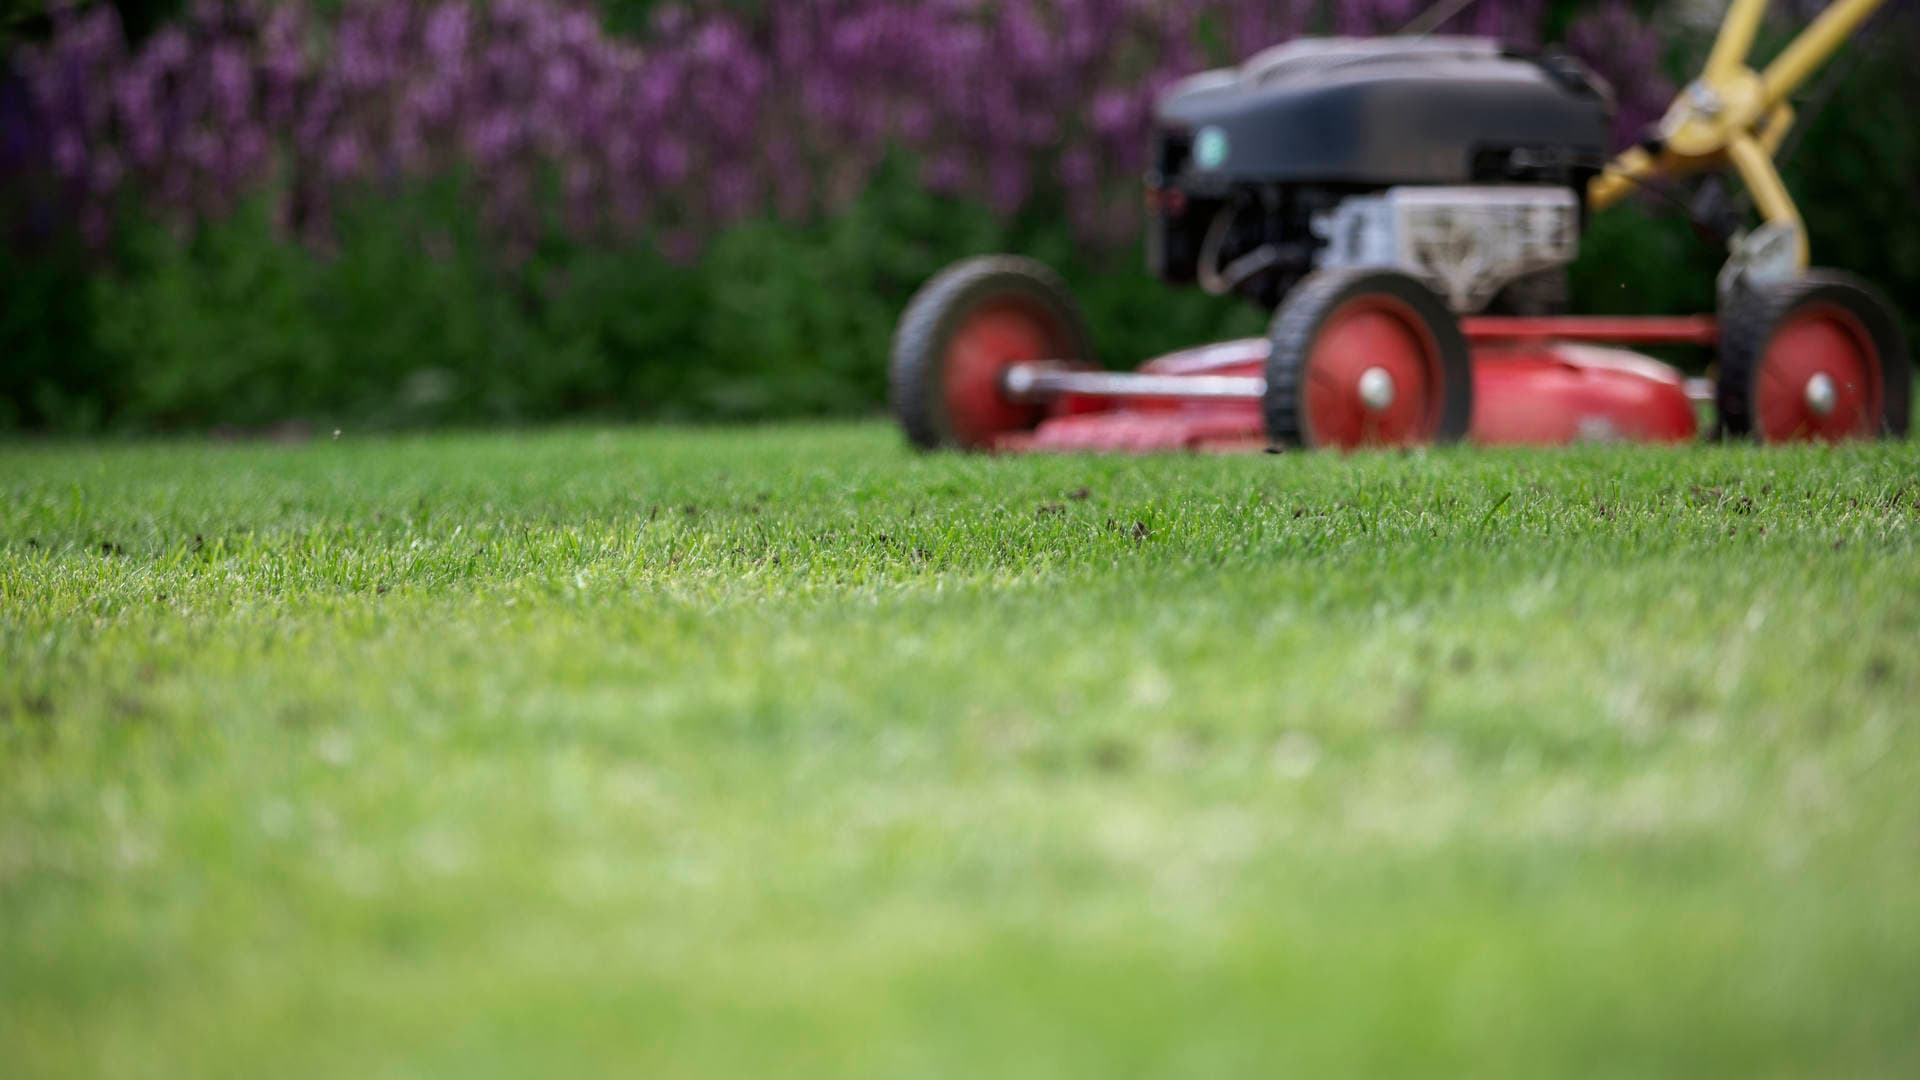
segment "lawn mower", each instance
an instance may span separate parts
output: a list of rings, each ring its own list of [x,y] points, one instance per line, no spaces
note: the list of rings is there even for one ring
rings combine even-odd
[[[1608,157],[1613,91],[1587,67],[1563,55],[1518,53],[1479,37],[1300,39],[1174,85],[1157,103],[1148,186],[1148,265],[1163,280],[1245,298],[1272,312],[1269,335],[1176,351],[1126,373],[1097,367],[1081,315],[1057,276],[1035,261],[1006,255],[967,259],[938,274],[912,298],[895,331],[890,367],[892,410],[915,446],[989,451],[1350,448],[1451,443],[1550,445],[1584,441],[1685,442],[1709,433],[1769,442],[1904,437],[1912,404],[1911,371],[1894,312],[1872,287],[1843,273],[1809,269],[1806,231],[1772,161],[1795,117],[1788,99],[1880,5],[1881,0],[1836,0],[1761,71],[1747,62],[1767,0],[1733,0],[1702,71],[1639,146]],[[1731,231],[1713,315],[1586,317],[1566,314],[1566,272],[1590,216],[1642,188],[1693,176],[1717,182],[1737,175],[1762,223]],[[1677,368],[1622,346],[1694,346],[1712,350],[1715,379],[1687,379]],[[1713,420],[1703,426],[1695,403],[1711,403]]]

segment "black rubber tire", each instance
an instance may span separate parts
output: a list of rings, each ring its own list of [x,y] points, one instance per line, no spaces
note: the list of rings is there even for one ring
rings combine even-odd
[[[1281,448],[1310,448],[1315,444],[1304,413],[1303,385],[1307,360],[1328,317],[1350,299],[1381,293],[1402,302],[1421,319],[1437,347],[1440,370],[1440,415],[1432,440],[1435,444],[1456,442],[1467,435],[1472,420],[1473,384],[1471,353],[1454,314],[1439,296],[1418,279],[1397,271],[1355,268],[1318,270],[1308,275],[1283,299],[1271,324],[1264,413],[1269,440]]]
[[[1084,315],[1058,275],[1042,263],[1020,256],[994,255],[970,258],[950,266],[928,281],[912,298],[897,323],[891,349],[889,394],[890,408],[912,445],[925,450],[945,448],[982,449],[961,443],[954,434],[943,392],[943,363],[951,336],[969,313],[987,301],[1016,296],[1032,304],[1035,310],[1044,313],[1063,346],[1061,360],[1091,362],[1092,352]],[[1035,407],[1032,421],[1037,424],[1043,412]]]
[[[1765,349],[1785,320],[1801,307],[1815,303],[1835,305],[1857,318],[1874,342],[1881,370],[1883,408],[1876,437],[1897,439],[1908,435],[1912,405],[1911,364],[1895,314],[1880,293],[1865,281],[1838,271],[1814,270],[1794,280],[1740,288],[1720,310],[1716,407],[1719,432],[1725,436],[1757,439],[1755,388]]]

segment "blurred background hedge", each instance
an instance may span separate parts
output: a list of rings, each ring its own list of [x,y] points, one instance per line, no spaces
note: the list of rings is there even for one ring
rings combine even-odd
[[[1170,79],[1305,32],[1389,32],[1424,7],[1416,0],[1255,3],[1242,0],[842,0],[808,3],[450,0],[438,3],[12,5],[0,25],[0,221],[9,245],[0,273],[0,428],[65,430],[255,428],[288,422],[384,427],[584,417],[754,418],[870,412],[883,400],[886,344],[897,309],[920,282],[952,258],[993,249],[1026,251],[1061,267],[1089,309],[1102,359],[1115,365],[1214,336],[1257,332],[1263,319],[1245,306],[1155,284],[1139,267],[1138,188],[1150,100]],[[1786,163],[1824,263],[1862,271],[1903,300],[1920,294],[1920,131],[1897,103],[1916,101],[1911,20],[1894,17],[1845,61],[1845,77]],[[1651,120],[1699,57],[1716,10],[1607,2],[1480,0],[1447,29],[1492,34],[1516,43],[1562,42],[1613,80],[1622,95],[1621,139]],[[1696,310],[1708,305],[1720,256],[1663,204],[1652,200],[1598,218],[1573,275],[1577,300],[1592,311]],[[1769,33],[1783,37],[1815,4],[1785,9]]]

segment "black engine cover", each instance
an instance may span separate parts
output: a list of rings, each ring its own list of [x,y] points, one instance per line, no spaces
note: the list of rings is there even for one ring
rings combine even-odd
[[[1262,53],[1240,68],[1206,73],[1176,84],[1157,106],[1156,183],[1205,197],[1245,184],[1305,183],[1377,186],[1473,183],[1476,163],[1490,153],[1545,155],[1564,163],[1601,161],[1608,152],[1612,101],[1606,84],[1578,63],[1564,58],[1539,59],[1508,53],[1489,39],[1447,37],[1418,39],[1301,39]]]

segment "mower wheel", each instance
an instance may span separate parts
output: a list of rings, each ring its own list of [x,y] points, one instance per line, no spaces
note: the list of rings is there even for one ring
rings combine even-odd
[[[890,405],[911,443],[920,448],[991,449],[999,436],[1033,428],[1044,417],[1044,407],[1008,399],[1002,387],[1003,374],[1014,364],[1048,359],[1081,366],[1092,357],[1088,334],[1079,308],[1057,275],[1040,262],[1017,256],[983,256],[960,261],[935,276],[912,298],[897,325],[890,360]]]
[[[1269,437],[1278,446],[1349,448],[1454,442],[1465,436],[1471,423],[1473,400],[1472,358],[1455,316],[1440,297],[1419,280],[1394,270],[1322,269],[1306,277],[1285,297],[1271,325],[1264,414]]]
[[[1848,440],[1906,436],[1912,404],[1912,374],[1896,317],[1877,291],[1858,279],[1832,271],[1813,271],[1796,280],[1742,288],[1721,311],[1717,406],[1720,428],[1725,435],[1755,438],[1764,442]]]

